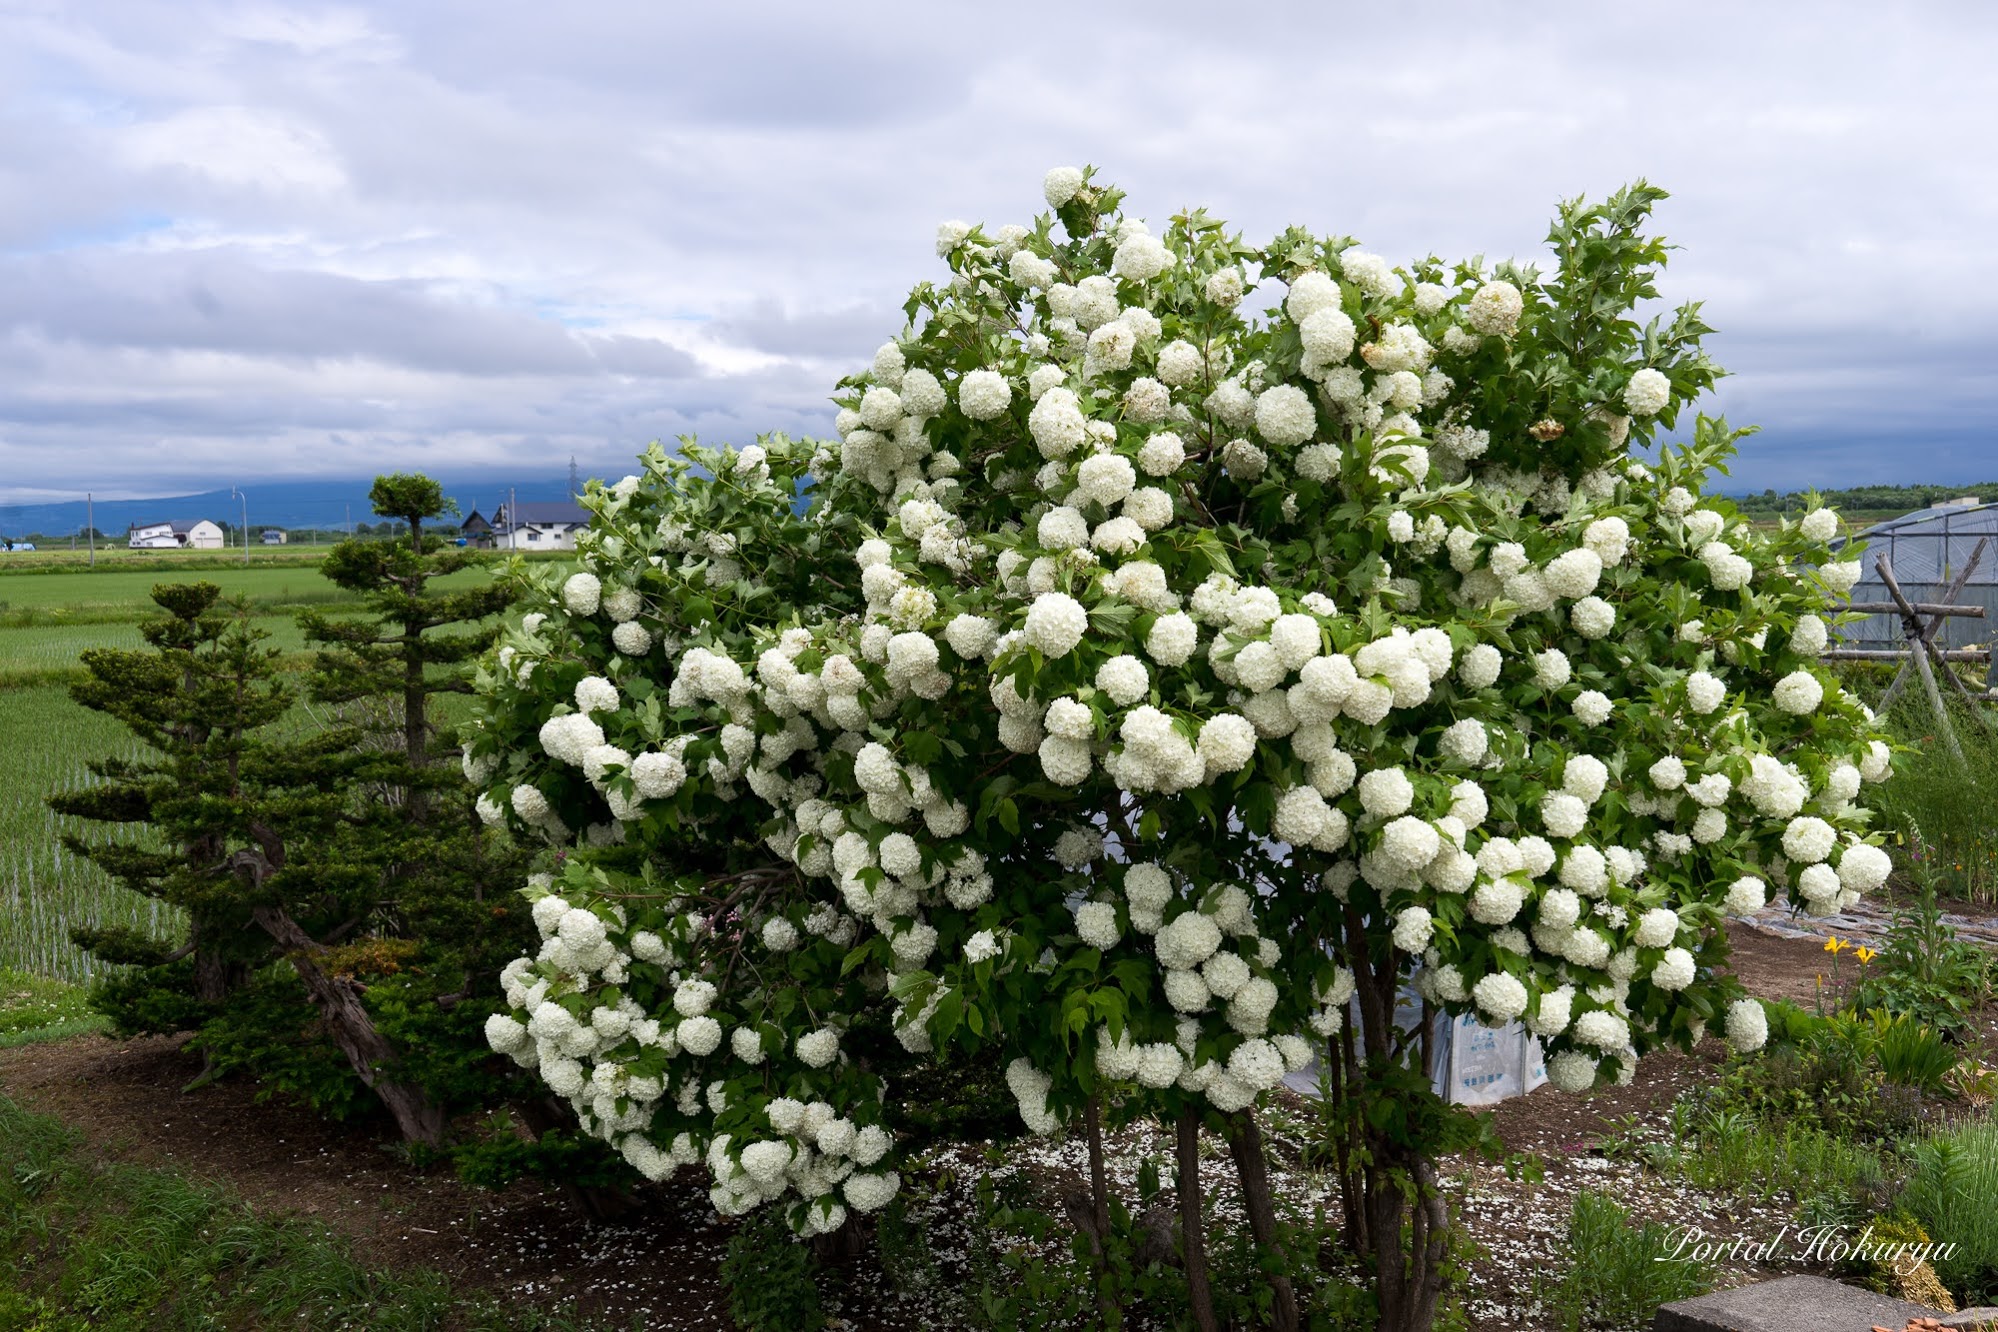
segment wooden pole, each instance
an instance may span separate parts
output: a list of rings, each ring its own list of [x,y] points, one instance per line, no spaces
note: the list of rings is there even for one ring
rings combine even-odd
[[[1954,604],[1980,562],[1990,538],[1980,538],[1969,559],[1947,589],[1941,603],[1912,604],[1901,594],[1897,583],[1892,589],[1893,603],[1863,603],[1869,607],[1880,605],[1883,612],[1902,614],[1904,638],[1911,639],[1910,656],[1920,656],[1921,652],[1912,641],[1918,637],[1931,651],[1935,650],[1932,640],[1946,617],[1959,614],[1983,617],[1983,607],[1960,607]],[[1911,673],[1910,668],[1914,662],[1905,662],[1881,700],[1879,711],[1884,714],[1891,708]],[[1891,555],[1883,552],[1876,560],[1876,567],[1891,571]],[[1916,611],[1930,615],[1927,627],[1920,626],[1915,616]]]
[[[1904,633],[1908,639],[1910,652],[1940,726],[1951,749],[1960,763],[1964,761],[1964,756],[1943,702],[1930,664],[1928,635],[1934,628],[1924,629],[1917,614],[1901,590],[1894,575],[1890,557],[1883,553],[1875,562],[1890,595],[1901,608],[1904,620]],[[1940,625],[1939,616],[1932,624]],[[1977,550],[1981,553],[1983,542]]]
[[[1907,654],[1906,649],[1832,649],[1818,655],[1824,660],[1852,660],[1905,661]],[[1932,648],[1933,655],[1939,660],[1979,662],[1990,661],[1991,649],[1983,648],[1945,649]]]
[[[1932,616],[1984,618],[1987,610],[1981,606],[1966,606],[1943,603],[1919,603],[1913,603],[1913,609],[1919,613]],[[1843,607],[1842,611],[1867,614],[1902,614],[1900,607],[1892,602],[1855,602]],[[1975,559],[1966,569],[1974,567]]]

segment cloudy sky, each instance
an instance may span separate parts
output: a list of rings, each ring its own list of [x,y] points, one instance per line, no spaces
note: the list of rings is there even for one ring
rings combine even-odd
[[[1704,299],[1730,379],[1716,405],[1765,428],[1736,469],[1738,486],[1988,479],[1998,473],[1998,311],[1988,257],[1998,218],[1991,143],[1998,128],[1998,8],[1987,4],[1363,5],[983,5],[469,1],[328,7],[256,3],[0,0],[0,501],[206,489],[255,478],[361,475],[392,464],[457,475],[558,475],[570,457],[612,476],[646,439],[828,429],[830,386],[898,328],[905,289],[940,270],[930,247],[939,219],[1028,220],[1047,166],[1093,161],[1154,221],[1201,203],[1259,240],[1296,221],[1393,256],[1533,255],[1555,200],[1645,176],[1673,191],[1660,225],[1681,247],[1666,294]]]

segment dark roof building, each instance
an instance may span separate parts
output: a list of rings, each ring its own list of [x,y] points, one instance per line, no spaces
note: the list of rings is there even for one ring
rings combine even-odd
[[[576,534],[589,525],[590,514],[574,502],[526,502],[499,506],[492,524],[492,544],[505,549],[574,550]]]

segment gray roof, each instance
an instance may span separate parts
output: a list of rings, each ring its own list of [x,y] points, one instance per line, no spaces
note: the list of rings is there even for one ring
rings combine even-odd
[[[1998,502],[1971,506],[1950,506],[1924,509],[1874,525],[1854,539],[1865,543],[1861,585],[1882,586],[1873,562],[1882,552],[1888,555],[1899,583],[1946,583],[1956,577],[1982,538],[1991,539],[1970,580],[1974,584],[1998,583]]]
[[[132,524],[128,530],[135,530],[159,527],[166,527],[175,533],[184,535],[190,533],[193,527],[210,520],[202,519],[191,522],[185,521],[158,521]]]
[[[546,525],[567,524],[581,526],[589,524],[591,514],[572,502],[522,502],[514,506],[501,508],[504,521],[519,524]]]

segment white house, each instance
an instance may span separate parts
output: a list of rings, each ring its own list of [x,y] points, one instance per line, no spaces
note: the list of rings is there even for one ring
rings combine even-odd
[[[226,538],[221,527],[208,519],[194,522],[164,522],[132,525],[128,533],[128,547],[136,549],[165,549],[180,548],[203,549],[223,549]]]
[[[513,506],[501,504],[491,524],[493,546],[500,549],[531,551],[536,550],[574,550],[577,535],[589,525],[590,514],[572,502],[523,502]]]

